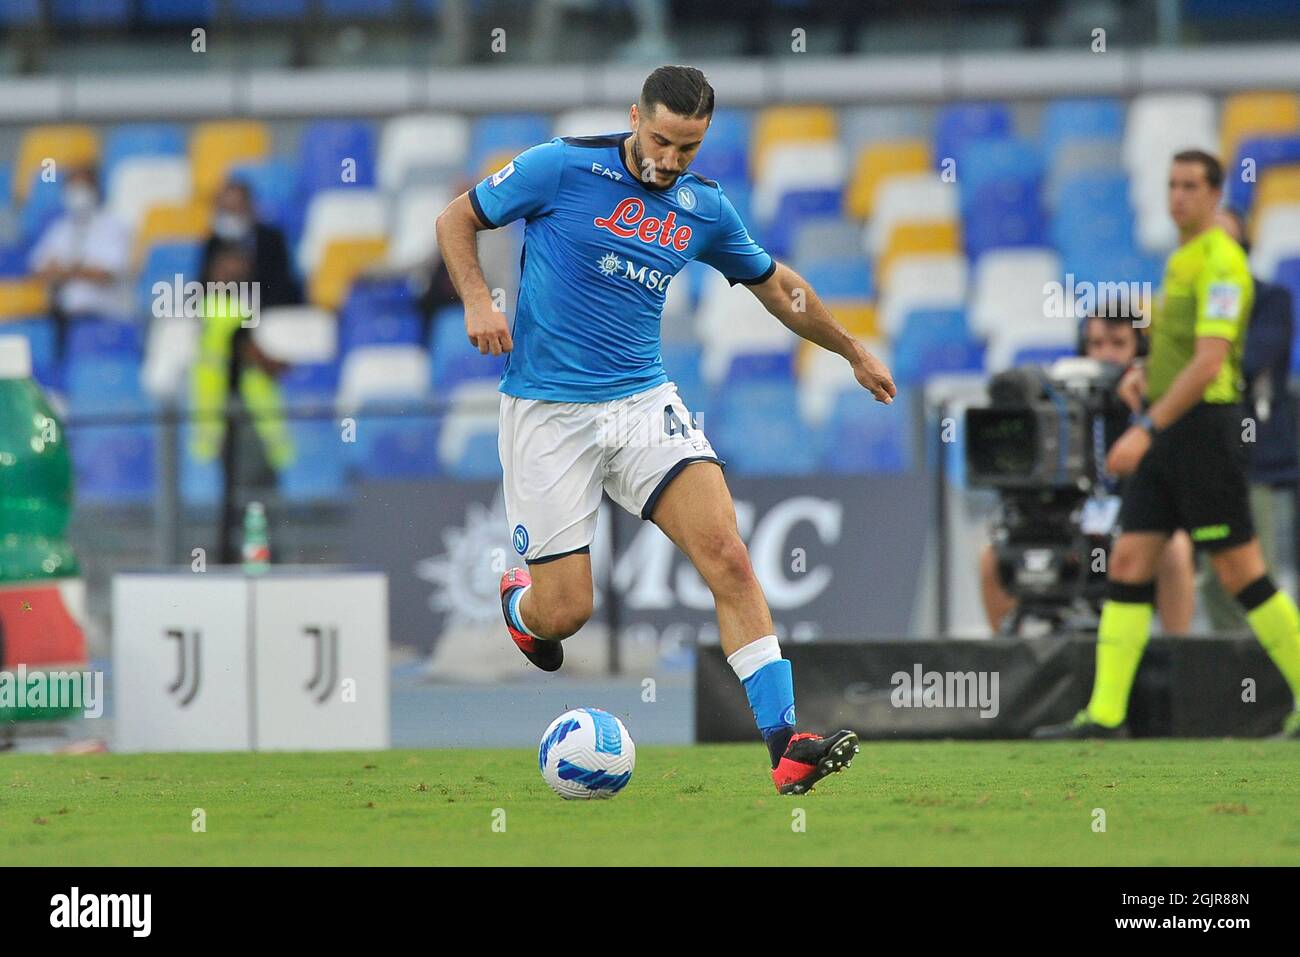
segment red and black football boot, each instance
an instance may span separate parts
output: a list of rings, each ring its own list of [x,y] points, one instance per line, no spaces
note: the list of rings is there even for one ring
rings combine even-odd
[[[858,737],[853,731],[841,730],[827,737],[809,733],[799,733],[792,736],[780,761],[771,774],[779,794],[802,794],[812,790],[815,784],[828,775],[839,772],[850,766],[853,758],[860,751]]]
[[[531,577],[525,569],[515,567],[504,573],[500,583],[500,592],[503,612],[510,637],[525,656],[532,664],[544,671],[551,672],[557,671],[562,666],[564,658],[562,642],[539,639],[517,629],[512,625],[507,611],[509,602],[514,590],[531,584]]]

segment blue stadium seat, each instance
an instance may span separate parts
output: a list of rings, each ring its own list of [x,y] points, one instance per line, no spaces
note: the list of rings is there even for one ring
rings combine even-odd
[[[396,345],[400,344],[421,345],[421,322],[412,309],[410,315],[380,314],[340,324],[340,351],[345,354],[355,348],[370,345]]]
[[[1005,180],[988,186],[975,200],[967,212],[963,226],[963,235],[968,256],[974,261],[988,249],[1013,246],[1037,246],[1046,244],[1048,234],[1046,216],[1042,207],[1036,182]]]
[[[55,22],[59,24],[86,26],[125,26],[130,16],[130,0],[53,0],[51,13]]]
[[[201,248],[198,243],[166,243],[151,247],[140,274],[137,286],[137,309],[143,315],[153,315],[152,304],[155,298],[154,285],[159,282],[166,283],[170,289],[175,283],[177,274],[182,275],[182,293],[184,293],[184,284],[193,281],[200,282]]]
[[[937,169],[942,169],[945,159],[957,159],[959,163],[958,177],[963,175],[960,169],[961,161],[966,146],[973,141],[988,137],[1005,138],[1011,136],[1013,125],[1011,110],[1005,103],[971,103],[948,106],[941,110],[937,118],[934,145],[934,158]]]
[[[772,220],[765,224],[764,234],[765,240],[764,246],[773,256],[787,256],[792,250],[794,238],[798,230],[807,222],[823,219],[839,219],[842,205],[842,195],[840,190],[817,189],[813,190],[795,190],[782,195],[775,215]]]
[[[232,168],[229,178],[241,180],[247,184],[252,192],[258,217],[262,221],[282,228],[289,232],[294,228],[301,229],[305,210],[296,205],[297,175],[294,164],[283,158],[274,157],[255,163],[240,164]],[[285,235],[290,249],[296,248],[297,235]]]
[[[749,187],[749,162],[752,119],[748,111],[726,108],[715,110],[705,140],[690,168],[705,177],[719,181],[729,196],[737,189]]]
[[[132,323],[92,318],[79,318],[70,323],[67,341],[68,358],[74,360],[82,357],[93,359],[97,357],[123,359],[139,362],[143,354],[143,328]]]
[[[155,443],[154,427],[146,425],[87,425],[71,427],[68,439],[75,480],[77,502],[111,505],[148,503],[154,496],[155,480]]]
[[[1040,346],[1028,347],[1017,350],[1014,354],[1011,363],[1012,368],[1024,365],[1050,365],[1059,359],[1076,355],[1076,348],[1072,345],[1063,345],[1059,346]]]
[[[449,474],[456,478],[468,480],[499,479],[503,473],[498,448],[498,435],[494,432],[485,431],[476,433],[469,437],[458,459],[449,469]]]
[[[36,243],[44,232],[62,213],[62,180],[45,181],[38,170],[33,176],[32,184],[25,202],[19,215],[19,230],[21,243],[29,248]]]
[[[1300,164],[1300,134],[1245,138],[1239,145],[1234,168],[1226,172],[1230,205],[1240,210],[1248,211],[1253,201],[1253,195],[1259,179],[1263,172],[1272,166]],[[1243,181],[1242,174],[1246,160],[1253,160],[1255,167],[1255,178],[1248,182]]]
[[[699,344],[687,342],[663,343],[661,350],[662,363],[669,380],[676,383],[679,393],[690,408],[695,411],[694,403],[704,401],[704,390],[702,372],[702,349]]]
[[[100,163],[102,183],[107,187],[118,164],[125,159],[138,156],[160,155],[165,156],[185,156],[187,148],[186,131],[177,124],[131,123],[114,126],[105,135]],[[184,19],[186,23],[199,21]]]
[[[1125,122],[1125,110],[1122,102],[1112,98],[1071,98],[1051,101],[1044,112],[1040,137],[1044,154],[1051,159],[1063,144],[1074,139],[1101,139],[1117,141],[1122,140]]]
[[[1129,210],[1097,206],[1059,210],[1052,223],[1052,239],[1064,259],[1088,258],[1102,252],[1110,254],[1125,254],[1136,253],[1133,215]]]
[[[482,171],[483,164],[496,154],[508,151],[518,153],[532,146],[547,142],[551,137],[551,119],[540,113],[519,113],[486,115],[473,120],[471,128],[470,145],[467,157],[467,175],[476,180]]]
[[[296,20],[305,18],[308,13],[308,0],[230,0],[229,6],[236,20],[247,22],[262,22]]]
[[[28,275],[28,251],[21,245],[7,245],[0,245],[0,278],[19,278]]]
[[[337,391],[341,369],[341,363],[312,363],[292,365],[278,381],[286,404],[298,406],[319,406],[323,400],[332,401]]]
[[[356,20],[386,18],[392,18],[398,16],[400,12],[397,0],[321,0],[321,10],[327,18],[339,20]]]
[[[815,471],[817,460],[817,445],[814,434],[799,414],[796,390],[793,382],[742,382],[720,391],[716,408],[709,422],[709,435],[716,452],[737,475],[803,475]]]
[[[147,411],[152,405],[140,381],[140,365],[136,361],[120,357],[91,356],[68,359],[66,373],[66,383],[70,406],[76,412],[126,412]]]
[[[177,23],[201,25],[211,22],[216,14],[217,0],[140,0],[140,14],[144,22],[150,24],[173,24]]]
[[[962,208],[965,212],[994,184],[1009,182],[1020,184],[1040,184],[1044,173],[1042,157],[1035,142],[1018,139],[990,139],[974,140],[967,144],[957,171]]]
[[[0,25],[7,26],[22,26],[34,24],[40,22],[41,14],[41,0],[8,0],[0,5]]]
[[[908,314],[900,331],[893,343],[893,376],[899,387],[923,384],[929,376],[940,373],[978,371],[983,368],[983,345],[971,337],[964,313],[959,310],[917,310]]]
[[[211,506],[220,503],[222,476],[222,469],[219,458],[203,462],[198,461],[193,455],[190,445],[192,437],[192,426],[186,421],[180,428],[180,494],[182,501],[187,505]]]
[[[305,128],[300,139],[298,151],[298,201],[305,206],[318,190],[350,187],[369,188],[375,185],[375,136],[373,126],[369,122],[356,120],[327,120],[314,122]],[[343,181],[344,163],[347,159],[353,161],[355,180]]]
[[[350,456],[350,465],[359,477],[373,479],[408,479],[434,477],[441,472],[438,455],[439,420],[429,415],[413,413],[393,414],[396,410],[392,405],[371,405],[362,409],[357,416],[357,439]]]
[[[873,277],[870,261],[863,257],[855,257],[821,261],[808,266],[803,271],[803,276],[822,299],[870,299],[874,297]]]
[[[6,206],[10,201],[13,189],[13,165],[7,162],[0,162],[0,199]]]
[[[45,317],[33,317],[26,319],[16,320],[0,323],[0,336],[11,335],[21,335],[26,337],[29,342],[34,377],[44,385],[53,382],[56,364],[54,352],[55,342],[55,331],[53,323]]]
[[[732,357],[722,384],[722,389],[730,389],[740,384],[765,382],[790,383],[795,379],[794,353],[790,351],[758,352],[740,353]]]
[[[330,419],[313,419],[290,420],[289,425],[297,456],[279,475],[279,490],[287,501],[299,503],[337,502],[346,496],[347,489],[344,448],[338,423]]]
[[[834,474],[901,473],[909,471],[912,466],[911,440],[912,428],[910,399],[906,393],[901,393],[887,406],[877,402],[866,390],[848,389],[837,395],[820,434],[819,469]]]
[[[1100,246],[1075,252],[1063,252],[1063,268],[1065,273],[1073,276],[1076,283],[1085,281],[1093,283],[1136,282],[1150,282],[1153,288],[1159,285],[1163,276],[1164,258],[1158,255],[1146,254],[1118,245],[1112,248]]]
[[[494,381],[499,379],[505,368],[506,355],[484,355],[473,349],[468,353],[458,354],[443,362],[435,364],[431,363],[431,385],[434,396],[448,396],[458,386],[467,381],[489,379]]]

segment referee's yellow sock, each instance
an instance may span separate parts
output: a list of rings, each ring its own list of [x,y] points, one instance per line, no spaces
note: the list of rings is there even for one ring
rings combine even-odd
[[[1104,602],[1100,620],[1096,653],[1096,672],[1092,694],[1086,710],[1090,720],[1107,727],[1116,727],[1124,722],[1131,688],[1149,637],[1154,604],[1154,582],[1138,585],[1113,582],[1108,585],[1108,599]]]
[[[1247,619],[1254,633],[1289,685],[1296,705],[1300,708],[1300,612],[1289,595],[1278,590],[1268,575],[1264,575],[1243,589],[1235,598],[1246,612]]]

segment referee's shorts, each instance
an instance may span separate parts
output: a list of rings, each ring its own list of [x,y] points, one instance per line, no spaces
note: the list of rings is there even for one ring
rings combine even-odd
[[[1151,446],[1123,488],[1123,498],[1117,524],[1119,532],[1158,532],[1169,534],[1179,528],[1186,529],[1197,549],[1213,552],[1242,544],[1256,536],[1250,508],[1247,472],[1248,449],[1243,437],[1247,417],[1242,404],[1216,404],[1201,402],[1153,438]]]

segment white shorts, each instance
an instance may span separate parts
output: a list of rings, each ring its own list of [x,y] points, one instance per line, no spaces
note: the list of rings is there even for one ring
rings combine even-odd
[[[619,506],[646,520],[663,490],[687,463],[703,460],[724,465],[701,430],[696,427],[673,382],[614,400],[586,403],[557,402],[501,395],[498,448],[503,469],[504,497],[514,548],[528,563],[539,563],[590,549],[603,488]]]

